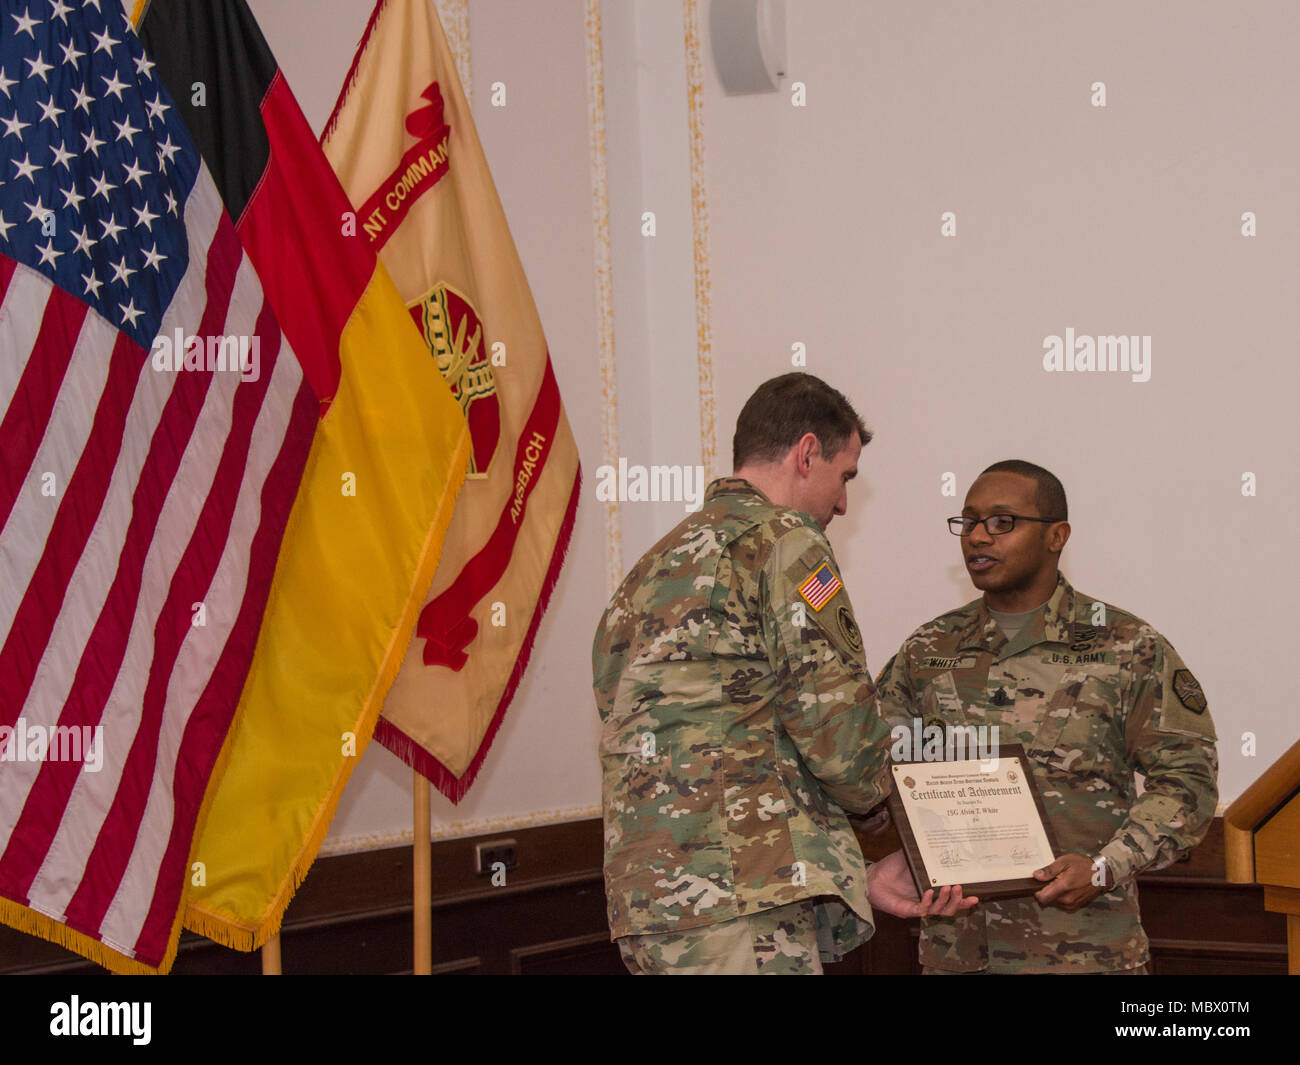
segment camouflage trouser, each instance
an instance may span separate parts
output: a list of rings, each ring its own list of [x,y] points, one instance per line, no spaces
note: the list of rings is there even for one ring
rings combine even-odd
[[[987,969],[975,970],[970,972],[966,972],[942,969],[929,966],[922,966],[922,975],[981,975],[996,974]],[[1135,968],[1120,970],[1106,970],[1098,972],[1078,974],[1081,975],[1149,975],[1148,966],[1143,965]],[[1049,975],[1047,974],[1027,974],[1031,975]]]
[[[625,964],[632,974],[822,974],[818,943],[815,903],[810,900],[779,907],[719,924],[677,932],[627,936],[617,940]]]

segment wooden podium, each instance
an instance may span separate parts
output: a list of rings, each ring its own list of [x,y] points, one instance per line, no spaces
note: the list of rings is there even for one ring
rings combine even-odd
[[[1290,975],[1300,975],[1300,742],[1297,742],[1230,806],[1224,816],[1226,880],[1237,883],[1258,883],[1264,886],[1265,910],[1287,915],[1288,969]]]

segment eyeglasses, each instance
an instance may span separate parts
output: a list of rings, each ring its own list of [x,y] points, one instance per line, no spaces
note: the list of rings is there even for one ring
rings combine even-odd
[[[1015,526],[1016,520],[1050,524],[1061,520],[1001,513],[991,515],[983,519],[976,519],[968,517],[954,517],[946,519],[951,533],[958,536],[968,536],[976,525],[982,525],[990,535],[997,536],[1010,532]]]

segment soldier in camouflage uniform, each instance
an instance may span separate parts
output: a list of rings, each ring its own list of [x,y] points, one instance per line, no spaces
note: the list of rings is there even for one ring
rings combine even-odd
[[[844,810],[865,814],[884,797],[888,784],[888,731],[878,715],[858,627],[823,527],[844,510],[859,452],[871,436],[843,396],[808,374],[791,374],[763,384],[740,413],[734,445],[736,475],[710,484],[702,507],[655,545],[626,576],[599,624],[593,647],[594,690],[600,715],[607,898],[610,930],[632,972],[820,973],[822,960],[835,960],[864,941],[873,931],[865,862]],[[927,912],[955,912],[961,894],[945,891],[916,904]]]
[[[1217,761],[1214,730],[1205,695],[1172,646],[1148,624],[1130,614],[1075,591],[1058,571],[1059,555],[1069,534],[1064,492],[1055,476],[1031,464],[1013,460],[990,467],[970,488],[962,519],[954,519],[969,573],[984,597],[919,627],[878,677],[882,712],[904,748],[902,729],[972,725],[998,726],[998,742],[1023,744],[1058,844],[1058,858],[1034,876],[1048,883],[1035,896],[984,904],[968,914],[924,919],[920,939],[920,960],[926,973],[1146,972],[1148,940],[1141,926],[1135,876],[1169,865],[1201,840],[1217,806]],[[1134,772],[1144,775],[1144,794],[1136,794]]]

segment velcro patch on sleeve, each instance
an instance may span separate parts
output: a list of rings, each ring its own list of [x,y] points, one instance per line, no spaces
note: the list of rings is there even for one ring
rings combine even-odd
[[[1200,737],[1214,737],[1214,728],[1208,709],[1208,700],[1199,683],[1190,671],[1175,662],[1166,682],[1160,713],[1159,728],[1165,731]]]
[[[1199,715],[1204,713],[1208,705],[1204,692],[1196,678],[1185,668],[1179,668],[1174,673],[1172,683],[1173,689],[1179,700],[1186,709]]]
[[[841,581],[828,564],[824,562],[800,585],[798,590],[802,599],[816,611],[820,611],[843,587]]]
[[[855,652],[861,652],[863,645],[862,637],[851,611],[846,603],[841,603],[837,609],[837,620],[840,633],[846,644]]]

